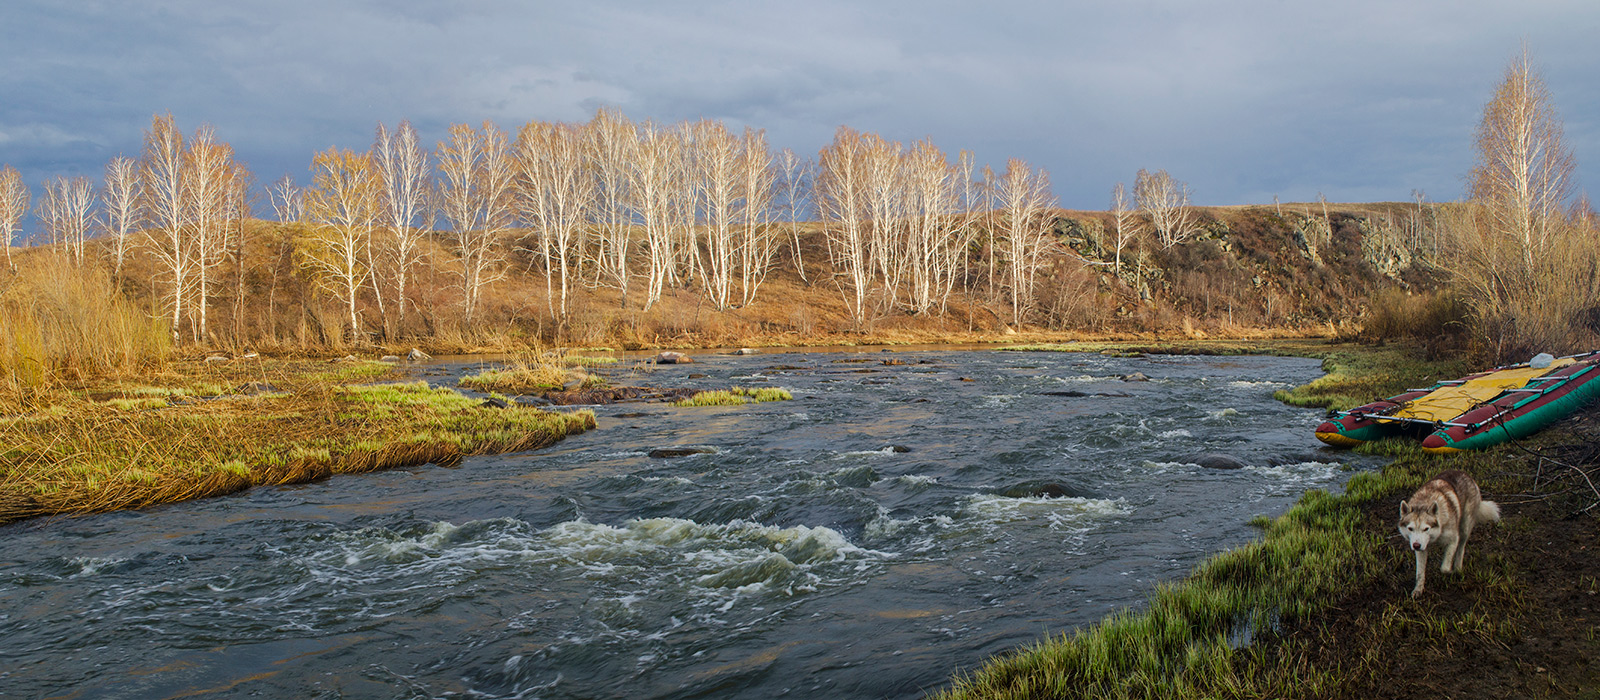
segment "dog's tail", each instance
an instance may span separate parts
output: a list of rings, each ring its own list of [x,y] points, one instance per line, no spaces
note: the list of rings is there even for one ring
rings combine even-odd
[[[1498,504],[1492,501],[1484,500],[1479,503],[1475,514],[1477,519],[1482,522],[1498,522],[1501,518],[1500,510]]]

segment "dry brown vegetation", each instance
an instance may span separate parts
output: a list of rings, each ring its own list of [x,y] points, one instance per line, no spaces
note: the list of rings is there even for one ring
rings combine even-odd
[[[307,482],[333,475],[431,463],[453,466],[464,456],[527,450],[547,446],[568,434],[596,427],[593,412],[553,413],[520,406],[492,407],[448,389],[432,388],[423,382],[367,384],[393,375],[393,366],[381,363],[288,362],[256,359],[214,363],[183,362],[137,381],[70,382],[41,406],[0,419],[0,523],[41,515],[98,512],[221,495],[260,485]]]

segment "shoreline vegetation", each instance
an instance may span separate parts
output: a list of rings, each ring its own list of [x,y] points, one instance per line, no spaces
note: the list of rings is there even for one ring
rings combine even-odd
[[[255,358],[224,363],[176,363],[140,382],[100,381],[53,393],[19,412],[0,419],[0,524],[38,516],[107,512],[235,493],[253,486],[311,482],[331,476],[427,464],[454,467],[466,456],[533,450],[596,427],[593,411],[562,413],[503,403],[497,405],[419,381],[402,381],[389,363],[286,361]]]

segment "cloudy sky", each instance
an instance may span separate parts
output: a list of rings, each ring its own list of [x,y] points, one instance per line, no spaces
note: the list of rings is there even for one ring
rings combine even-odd
[[[1526,43],[1554,95],[1583,176],[1600,165],[1600,4],[1592,0],[1496,2],[1473,0],[1216,1],[994,2],[811,0],[807,2],[311,0],[239,1],[5,0],[0,19],[0,163],[15,164],[34,185],[55,174],[99,175],[110,156],[137,154],[152,114],[170,111],[186,131],[208,122],[265,183],[288,173],[304,182],[312,153],[330,146],[366,148],[377,123],[410,119],[431,143],[452,123],[492,120],[510,130],[530,120],[587,120],[599,106],[619,106],[629,117],[669,122],[706,117],[766,129],[772,145],[814,155],[841,124],[907,142],[928,137],[951,153],[963,148],[999,168],[1012,156],[1049,170],[1063,207],[1105,209],[1112,186],[1142,168],[1165,169],[1191,185],[1197,204],[1233,204],[1314,199],[1320,191],[1333,201],[1404,200],[1417,188],[1438,201],[1460,198],[1478,117],[1508,61]]]

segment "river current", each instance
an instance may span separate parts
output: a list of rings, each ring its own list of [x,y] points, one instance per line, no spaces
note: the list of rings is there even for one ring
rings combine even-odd
[[[1311,433],[1322,414],[1274,402],[1271,392],[1319,377],[1316,360],[1264,357],[1111,356],[934,349],[696,355],[696,364],[656,367],[625,363],[604,371],[623,383],[704,388],[776,386],[789,389],[795,400],[721,408],[677,408],[653,402],[595,407],[600,428],[541,451],[466,459],[459,468],[416,467],[122,513],[23,522],[0,528],[0,697],[593,698],[911,698],[937,688],[991,656],[1139,604],[1157,583],[1180,577],[1209,555],[1252,539],[1251,516],[1279,514],[1308,488],[1338,488],[1361,458],[1317,449]],[[448,386],[479,362],[444,362],[425,368],[426,380]],[[1221,471],[1189,462],[1198,453],[1225,453],[1247,466]],[[703,448],[684,458],[651,458],[651,449]]]

